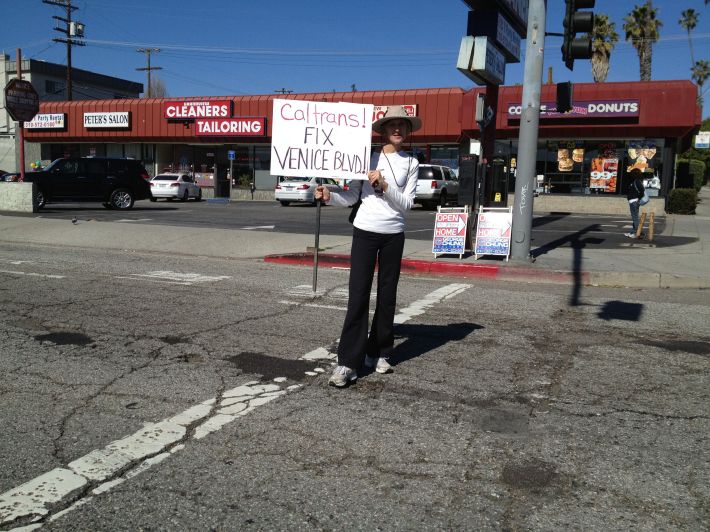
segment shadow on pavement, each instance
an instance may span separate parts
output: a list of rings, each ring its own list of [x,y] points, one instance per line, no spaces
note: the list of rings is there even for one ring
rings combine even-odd
[[[643,304],[633,303],[628,303],[621,301],[607,301],[601,308],[597,315],[601,319],[609,321],[612,320],[639,321],[643,312],[644,306]]]
[[[392,359],[395,365],[402,363],[434,350],[452,341],[460,341],[476,330],[485,328],[480,325],[472,323],[453,323],[444,325],[402,324],[395,327],[395,337],[406,337],[406,340],[397,346],[393,352]]]

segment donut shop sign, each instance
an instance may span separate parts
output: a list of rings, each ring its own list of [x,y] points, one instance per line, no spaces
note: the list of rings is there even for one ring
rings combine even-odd
[[[540,119],[561,118],[608,118],[631,117],[638,117],[640,113],[640,107],[639,100],[599,100],[597,101],[580,101],[574,102],[572,111],[565,113],[557,113],[555,102],[549,102],[541,103],[540,110]],[[522,111],[520,105],[512,104],[508,106],[507,117],[510,120],[520,120]]]

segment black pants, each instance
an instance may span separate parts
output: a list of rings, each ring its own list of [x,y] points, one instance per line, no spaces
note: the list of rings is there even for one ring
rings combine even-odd
[[[396,302],[396,295],[405,238],[404,233],[384,234],[365,231],[354,228],[351,252],[351,264],[348,307],[338,349],[338,364],[357,370],[362,366],[365,354],[373,357],[388,357],[394,344],[393,324]],[[376,262],[378,266],[378,279],[376,308],[369,336],[367,332],[368,326],[370,294]]]

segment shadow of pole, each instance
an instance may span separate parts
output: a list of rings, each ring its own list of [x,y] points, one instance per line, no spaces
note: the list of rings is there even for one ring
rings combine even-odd
[[[531,252],[531,256],[536,259],[538,257],[545,254],[554,249],[569,244],[573,251],[572,271],[573,275],[573,286],[569,301],[569,306],[578,306],[580,302],[582,283],[582,278],[583,248],[590,244],[599,244],[603,242],[603,239],[593,237],[581,238],[588,233],[601,231],[600,224],[592,224],[580,230],[545,244]]]

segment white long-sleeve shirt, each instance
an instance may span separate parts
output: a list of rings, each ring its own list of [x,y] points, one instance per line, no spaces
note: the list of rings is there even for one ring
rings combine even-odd
[[[387,234],[399,233],[405,231],[405,222],[404,213],[412,207],[414,202],[419,164],[417,160],[405,152],[401,151],[396,153],[386,154],[380,152],[372,154],[370,170],[380,170],[388,185],[387,191],[378,196],[367,180],[352,181],[349,190],[340,192],[331,192],[330,205],[349,206],[357,202],[362,187],[362,203],[358,210],[353,225],[359,229],[372,232]]]

